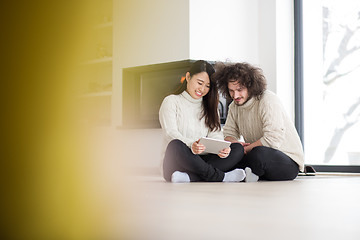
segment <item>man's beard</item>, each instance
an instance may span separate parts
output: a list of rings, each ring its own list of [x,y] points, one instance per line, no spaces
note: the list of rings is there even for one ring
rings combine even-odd
[[[245,102],[241,104],[237,103],[237,102],[234,98],[233,100],[235,104],[235,105],[239,106],[243,106],[245,104],[249,101],[250,97],[249,96]]]

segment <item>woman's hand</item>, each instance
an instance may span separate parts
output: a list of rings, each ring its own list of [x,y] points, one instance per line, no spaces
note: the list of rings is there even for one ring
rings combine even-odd
[[[191,149],[192,147],[192,152],[195,154],[200,154],[204,152],[206,148],[204,145],[199,143],[200,139],[199,140],[193,143]]]
[[[224,158],[228,157],[231,151],[231,148],[229,147],[227,148],[226,148],[222,150],[218,153],[218,155],[220,158]]]

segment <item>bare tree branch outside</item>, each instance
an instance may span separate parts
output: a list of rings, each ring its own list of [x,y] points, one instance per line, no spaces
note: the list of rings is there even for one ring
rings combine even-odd
[[[336,6],[332,5],[332,1],[324,1],[323,12],[324,16],[323,17],[324,59],[324,76],[323,81],[326,87],[327,88],[331,88],[333,83],[337,81],[341,82],[343,84],[351,86],[348,81],[355,77],[360,81],[360,75],[354,76],[354,72],[360,68],[360,9],[355,9],[350,6],[341,11]],[[330,162],[333,157],[338,145],[340,144],[345,132],[347,131],[355,124],[359,121],[360,113],[360,92],[359,94],[359,98],[353,100],[352,104],[345,105],[343,109],[341,109],[342,118],[334,130],[324,155],[324,162],[326,163]],[[337,38],[338,45],[335,49],[329,42],[335,38]],[[357,62],[353,64],[348,64],[348,59],[353,59]],[[328,97],[325,91],[324,99]]]
[[[321,159],[310,159],[317,163],[325,164],[360,165],[360,143],[357,139],[360,133],[360,1],[354,0],[334,1],[336,0],[322,0],[316,13],[311,21],[318,21],[322,18],[322,35],[316,35],[317,38],[322,37],[322,49],[313,48],[310,53],[308,59],[322,57],[322,65],[317,68],[322,70],[322,85],[316,85],[313,81],[319,81],[320,74],[316,75],[313,70],[317,71],[315,67],[311,68],[312,79],[308,78],[304,79],[306,85],[310,87],[317,88],[317,94],[321,95],[321,102],[314,97],[313,106],[318,111],[309,111],[308,119],[320,118],[318,125],[304,126],[312,129],[308,131],[308,138],[317,138],[318,145],[305,147],[305,153],[320,151],[323,153]],[[303,16],[307,17],[305,11]],[[304,96],[311,99],[311,96]],[[312,26],[309,23],[308,28]],[[307,108],[311,107],[309,103]],[[317,136],[314,132],[318,132]]]

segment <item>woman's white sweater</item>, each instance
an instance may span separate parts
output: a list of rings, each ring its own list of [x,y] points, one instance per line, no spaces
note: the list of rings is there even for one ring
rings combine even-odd
[[[170,141],[174,139],[178,139],[185,143],[190,148],[193,143],[203,137],[207,137],[224,140],[223,135],[221,130],[217,131],[212,131],[206,126],[204,117],[200,119],[202,115],[202,98],[198,99],[193,98],[185,91],[178,95],[170,95],[163,99],[159,112],[159,119],[163,131],[164,145],[164,150]]]

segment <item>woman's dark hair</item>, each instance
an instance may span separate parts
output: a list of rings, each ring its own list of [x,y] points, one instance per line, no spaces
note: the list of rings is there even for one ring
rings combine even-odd
[[[261,69],[257,67],[251,65],[247,63],[236,63],[228,64],[219,62],[215,64],[216,72],[213,76],[214,79],[217,83],[218,87],[224,96],[231,100],[231,98],[228,87],[228,82],[237,82],[244,86],[248,89],[249,97],[254,97],[259,98],[263,94],[266,89],[266,80]]]
[[[203,98],[202,104],[203,108],[203,112],[200,118],[201,119],[205,116],[205,122],[206,126],[210,128],[211,131],[217,130],[221,130],[220,119],[218,111],[219,98],[217,85],[215,81],[213,80],[212,76],[215,72],[214,67],[209,63],[203,60],[198,60],[192,64],[188,72],[189,72],[191,77],[196,74],[203,72],[205,72],[208,74],[210,81],[210,87],[209,91]],[[173,93],[177,95],[180,94],[187,89],[187,82],[188,81],[184,80],[180,87]]]

